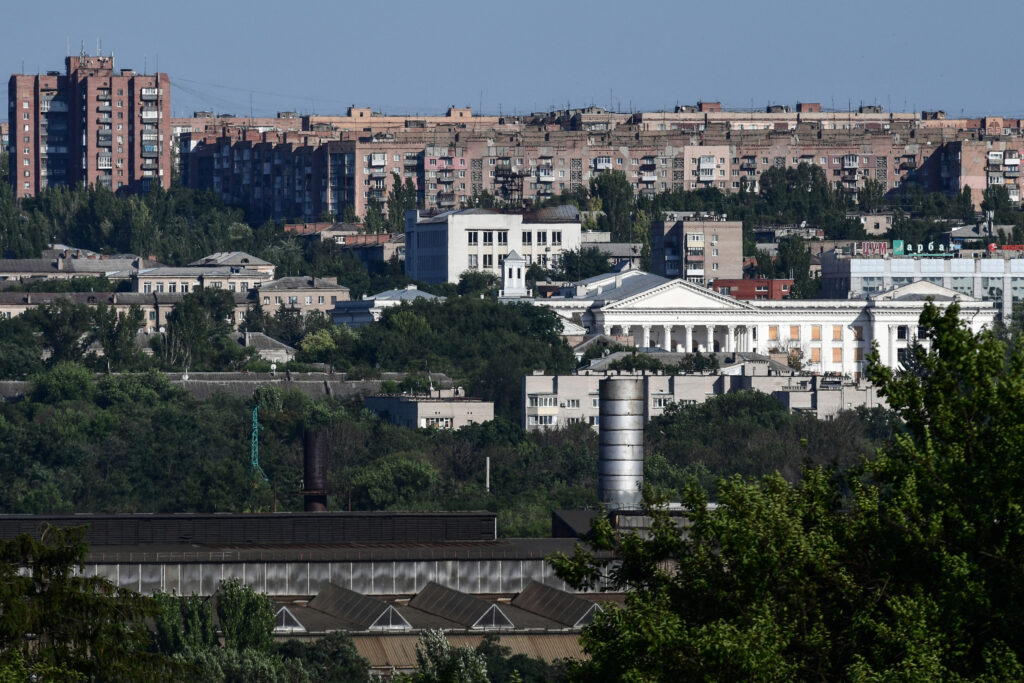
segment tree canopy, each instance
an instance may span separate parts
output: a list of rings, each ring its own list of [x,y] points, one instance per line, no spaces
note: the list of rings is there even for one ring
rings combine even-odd
[[[749,480],[738,475],[717,481],[718,507],[708,507],[708,493],[692,479],[681,492],[687,523],[685,536],[665,505],[665,494],[647,490],[644,501],[652,522],[649,535],[617,534],[602,517],[592,531],[591,548],[616,552],[615,565],[580,548],[575,557],[554,559],[557,573],[575,587],[599,585],[629,592],[624,609],[606,609],[584,633],[583,642],[592,659],[571,671],[574,680],[689,680],[1014,680],[1022,678],[1022,560],[1024,533],[1018,501],[1024,482],[1024,436],[1017,417],[1024,401],[1024,348],[1017,344],[1010,352],[991,330],[974,335],[961,323],[955,304],[943,312],[929,304],[920,321],[929,343],[916,348],[907,370],[890,370],[873,357],[869,374],[903,422],[883,448],[848,472],[812,463],[792,484],[776,473]]]

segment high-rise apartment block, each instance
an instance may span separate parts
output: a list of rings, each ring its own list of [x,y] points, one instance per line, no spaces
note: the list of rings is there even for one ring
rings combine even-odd
[[[74,185],[81,182],[91,185],[101,185],[113,191],[146,191],[155,184],[169,188],[171,171],[170,85],[167,73],[141,75],[128,68],[115,73],[113,56],[83,56],[66,57],[66,74],[53,71],[40,75],[15,74],[10,77],[8,99],[10,173],[16,196],[31,196],[46,187]]]
[[[1021,184],[1017,162],[1023,147],[1021,120],[998,117],[948,120],[941,112],[887,113],[872,105],[848,112],[824,111],[815,103],[770,107],[764,112],[725,112],[718,103],[706,102],[668,112],[614,113],[594,108],[500,117],[474,116],[469,109],[451,108],[446,115],[433,117],[384,116],[366,109],[351,108],[345,117],[308,116],[249,125],[242,121],[220,127],[190,125],[189,162],[182,181],[191,186],[216,191],[224,200],[268,217],[310,219],[329,212],[341,216],[347,207],[362,216],[371,200],[384,201],[396,177],[415,186],[424,209],[450,209],[474,204],[474,197],[487,192],[511,203],[534,202],[586,185],[597,173],[622,171],[637,194],[654,194],[669,190],[714,188],[725,192],[758,191],[760,175],[772,168],[811,164],[820,167],[831,185],[855,193],[870,179],[892,192],[908,181],[927,191],[955,192],[970,186],[977,206],[986,187],[1005,184],[1013,201],[1019,201]]]
[[[651,222],[651,271],[661,276],[682,278],[698,284],[703,284],[721,279],[741,279],[743,275],[743,238],[741,221],[729,221],[723,216],[681,211],[664,212],[663,220]]]

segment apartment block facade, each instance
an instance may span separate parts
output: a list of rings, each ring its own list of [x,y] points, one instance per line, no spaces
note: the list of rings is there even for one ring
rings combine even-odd
[[[64,74],[54,71],[41,75],[13,74],[9,80],[8,101],[10,176],[17,197],[31,196],[48,186],[74,186],[81,182],[91,185],[101,185],[113,191],[146,191],[155,184],[169,188],[171,176],[170,82],[166,73],[139,74],[129,68],[115,72],[113,56],[83,56],[66,57]]]
[[[820,167],[832,186],[855,192],[870,178],[892,191],[910,180],[927,190],[952,192],[968,184],[979,201],[986,184],[998,182],[987,170],[975,172],[960,147],[980,146],[1003,152],[999,178],[1015,182],[1012,168],[1021,148],[1021,120],[992,117],[981,119],[950,119],[906,113],[884,113],[877,107],[864,107],[855,112],[824,112],[815,103],[801,103],[795,112],[779,106],[762,113],[723,111],[712,102],[667,112],[618,114],[594,108],[510,117],[475,117],[469,109],[451,109],[445,117],[392,117],[353,107],[344,117],[301,117],[302,130],[261,120],[259,125],[239,125],[190,133],[187,185],[216,191],[226,200],[277,218],[315,218],[327,211],[340,216],[347,206],[362,216],[371,200],[384,201],[396,176],[415,185],[424,209],[449,209],[474,204],[474,197],[486,192],[512,203],[536,201],[586,185],[597,174],[610,171],[624,172],[637,194],[653,194],[674,189],[694,190],[711,187],[727,192],[756,191],[765,170],[808,163]],[[993,165],[986,154],[982,169]]]
[[[743,248],[742,221],[727,221],[723,217],[691,212],[665,212],[663,220],[651,222],[651,272],[666,277],[679,277],[698,284],[703,284],[720,279],[739,279],[743,277]]]

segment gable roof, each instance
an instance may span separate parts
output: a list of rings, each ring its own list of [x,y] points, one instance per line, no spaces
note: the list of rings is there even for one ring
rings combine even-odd
[[[269,266],[273,264],[244,252],[238,251],[232,251],[228,252],[218,252],[214,253],[188,264],[189,267],[206,266]]]
[[[348,628],[355,630],[402,630],[411,628],[409,622],[390,604],[334,584],[329,583],[308,603],[308,607],[329,615],[345,623]]]
[[[868,298],[873,301],[918,301],[931,298],[937,301],[952,301],[958,299],[965,301],[977,301],[973,297],[925,280],[919,280],[905,285],[895,287],[886,291],[872,295]]]
[[[729,310],[748,310],[754,308],[748,303],[689,282],[681,279],[674,279],[645,288],[603,306],[603,310],[642,309],[658,309],[667,308],[704,310],[708,309]]]
[[[511,602],[513,606],[542,616],[569,627],[578,628],[589,624],[600,607],[596,603],[532,580]]]
[[[481,599],[438,584],[431,581],[413,598],[408,602],[410,607],[443,617],[470,629],[488,629],[515,628],[511,621],[498,606]]]

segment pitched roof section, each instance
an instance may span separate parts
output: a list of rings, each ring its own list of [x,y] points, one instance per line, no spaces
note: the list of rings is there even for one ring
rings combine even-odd
[[[511,621],[497,605],[443,586],[431,581],[408,603],[412,607],[439,616],[471,629],[510,629],[515,627]]]
[[[957,299],[965,301],[977,301],[974,297],[960,293],[937,284],[923,280],[919,280],[889,290],[885,292],[872,295],[868,298],[875,301],[898,300],[909,301],[931,299],[938,301],[951,301]]]
[[[241,266],[245,267],[254,266],[269,266],[273,264],[244,252],[238,251],[231,251],[229,252],[218,252],[214,253],[188,264],[190,267],[211,266]]]
[[[683,308],[703,310],[712,309],[726,310],[730,309],[734,310],[753,309],[748,303],[680,279],[674,279],[643,289],[604,306],[604,310],[641,309]]]
[[[311,289],[340,290],[348,291],[348,288],[333,281],[327,279],[302,276],[288,276],[264,283],[260,285],[260,290],[267,290],[271,291],[282,290]]]
[[[398,612],[394,606],[376,599],[331,583],[321,590],[319,594],[308,603],[308,607],[329,615],[345,623],[347,628],[354,630],[370,631],[379,630],[404,630],[412,628],[410,623]]]
[[[513,606],[541,616],[571,628],[581,628],[592,621],[596,612],[600,610],[599,604],[532,580],[511,602]]]

